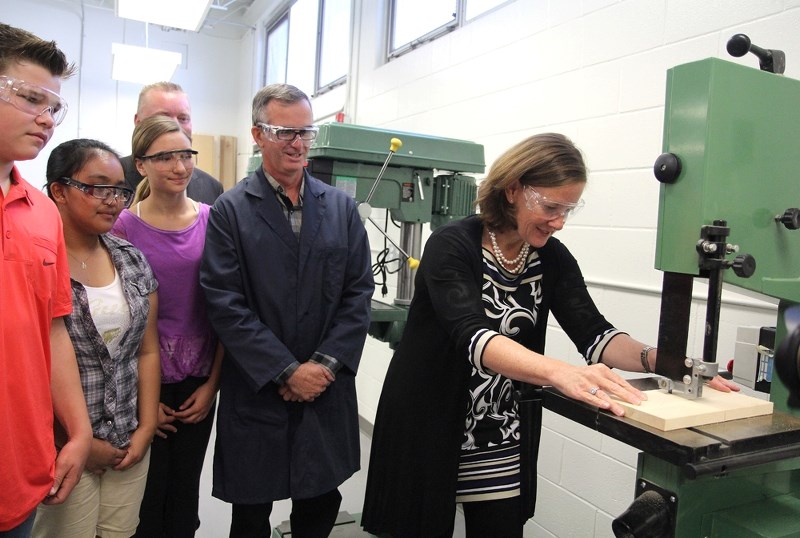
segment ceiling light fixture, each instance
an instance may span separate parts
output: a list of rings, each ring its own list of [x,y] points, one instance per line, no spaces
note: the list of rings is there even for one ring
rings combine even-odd
[[[213,0],[116,0],[116,13],[118,17],[198,32],[202,26]]]
[[[146,84],[163,81],[169,81],[182,61],[181,53],[117,43],[112,43],[112,76],[114,80]]]

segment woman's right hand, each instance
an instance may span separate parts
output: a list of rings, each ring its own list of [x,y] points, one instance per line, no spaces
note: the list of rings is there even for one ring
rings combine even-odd
[[[108,442],[93,437],[91,444],[90,451],[85,467],[86,470],[97,475],[101,475],[105,472],[107,468],[112,468],[119,464],[124,459],[127,454],[126,450],[116,448]]]
[[[158,423],[156,431],[156,435],[162,438],[167,438],[168,432],[177,432],[177,427],[172,423],[177,419],[174,415],[175,411],[171,408],[163,403],[159,401],[158,418]]]
[[[552,385],[566,396],[612,412],[618,416],[624,416],[624,408],[611,397],[612,395],[619,399],[638,406],[647,396],[604,364],[595,364],[588,366],[576,366],[565,364],[553,376]]]

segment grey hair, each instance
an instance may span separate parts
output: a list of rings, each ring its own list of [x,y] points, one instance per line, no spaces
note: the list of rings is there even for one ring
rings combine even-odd
[[[253,125],[266,120],[269,122],[267,118],[262,118],[261,113],[267,106],[270,101],[275,100],[288,104],[299,102],[304,100],[310,104],[310,99],[305,93],[296,87],[288,84],[279,83],[275,83],[266,86],[260,90],[255,96],[253,100],[252,111],[252,119]]]

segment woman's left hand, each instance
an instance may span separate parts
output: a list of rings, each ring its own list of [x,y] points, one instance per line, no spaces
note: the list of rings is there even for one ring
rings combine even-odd
[[[740,387],[737,384],[718,375],[717,375],[707,383],[709,387],[722,392],[736,392],[740,391]]]

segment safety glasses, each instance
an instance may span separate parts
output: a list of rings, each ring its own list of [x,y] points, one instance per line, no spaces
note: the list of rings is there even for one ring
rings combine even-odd
[[[49,111],[55,126],[59,125],[65,118],[68,107],[67,103],[61,96],[50,90],[35,84],[12,78],[4,75],[0,75],[0,99],[10,104],[19,110],[37,117]]]

